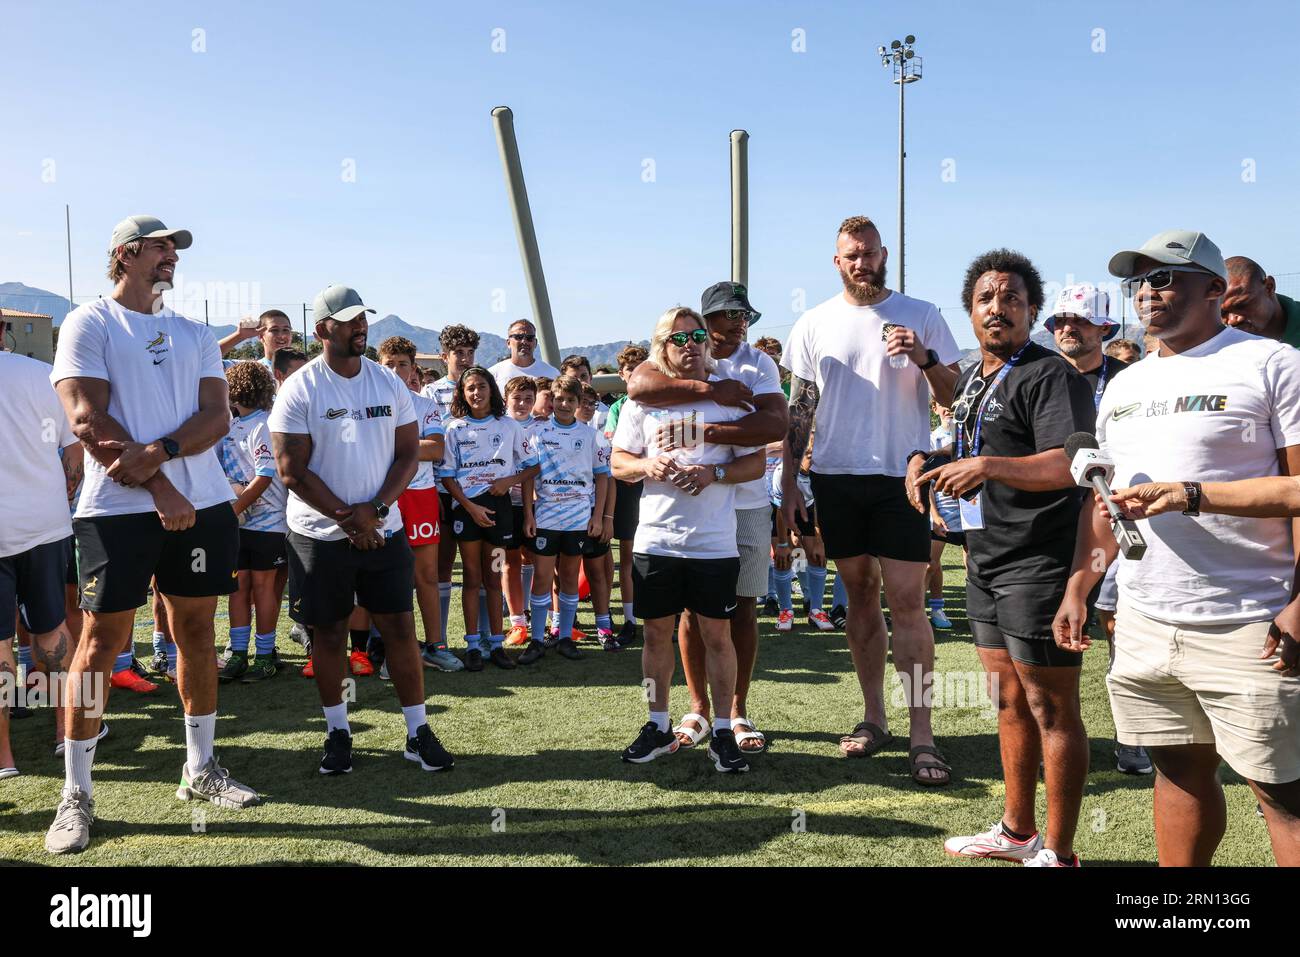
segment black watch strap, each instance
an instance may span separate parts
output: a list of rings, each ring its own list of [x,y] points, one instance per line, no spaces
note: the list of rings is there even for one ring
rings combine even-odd
[[[1201,483],[1197,482],[1184,482],[1183,485],[1187,499],[1187,505],[1183,512],[1184,515],[1195,517],[1199,516],[1202,496],[1202,490]]]
[[[390,510],[389,506],[384,503],[381,499],[377,498],[370,503],[376,510],[377,514],[380,519],[387,519]]]
[[[915,449],[908,453],[905,461],[905,465],[910,465],[911,460],[918,455],[925,457],[928,457],[931,453],[927,451],[919,449]]]
[[[170,437],[164,437],[159,440],[167,456],[169,461],[177,457],[180,453],[180,447],[178,442],[174,439]]]
[[[920,371],[925,371],[938,364],[939,360],[938,353],[932,349],[927,349],[928,361],[923,365],[919,366]]]

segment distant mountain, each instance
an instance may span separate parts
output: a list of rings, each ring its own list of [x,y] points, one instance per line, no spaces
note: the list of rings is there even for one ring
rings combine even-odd
[[[52,316],[54,325],[59,325],[70,310],[67,298],[43,289],[27,286],[20,282],[0,282],[0,307]]]

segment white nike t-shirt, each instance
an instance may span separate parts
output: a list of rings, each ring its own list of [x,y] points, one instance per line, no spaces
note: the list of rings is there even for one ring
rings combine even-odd
[[[735,484],[714,482],[694,496],[669,483],[646,479],[640,501],[639,521],[634,541],[634,552],[686,558],[707,559],[737,557]],[[732,422],[748,413],[743,409],[720,406],[712,401],[680,404],[669,408],[652,408],[628,399],[622,406],[612,444],[613,448],[649,458],[659,454],[656,439],[659,427],[694,415],[699,422]],[[673,459],[686,465],[723,465],[756,450],[742,447],[701,443],[692,448],[674,450]]]
[[[4,517],[0,524],[0,558],[18,555],[33,548],[67,538],[72,534],[64,474],[59,451],[77,442],[49,376],[52,367],[36,359],[0,351],[0,449],[4,457]]]
[[[944,319],[933,304],[892,292],[880,304],[856,307],[839,294],[804,313],[795,323],[785,347],[783,364],[797,377],[815,383],[819,391],[812,470],[820,474],[836,474],[905,476],[907,453],[928,447],[930,390],[924,375],[912,361],[903,369],[891,368],[885,349],[886,326],[900,325],[914,330],[922,343],[937,353],[941,364],[957,363],[961,354]]]
[[[353,504],[371,501],[377,496],[394,461],[396,428],[416,421],[411,391],[393,372],[363,356],[358,375],[346,379],[329,368],[322,354],[305,365],[282,385],[269,419],[272,433],[305,434],[312,438],[312,450],[308,466],[342,502]],[[291,531],[320,540],[346,539],[334,516],[324,515],[290,491],[286,518]],[[400,507],[392,502],[384,527],[386,534],[402,530]]]
[[[210,330],[163,307],[157,315],[129,311],[109,297],[79,306],[62,323],[51,381],[83,377],[107,380],[111,386],[108,412],[137,442],[148,443],[172,434],[199,410],[199,380],[206,378],[225,380],[219,348]],[[159,469],[196,510],[234,500],[214,447],[203,452],[163,462]],[[77,518],[149,512],[155,511],[151,494],[141,487],[124,487],[106,476],[106,469],[87,452],[85,484],[77,507]]]
[[[732,355],[722,359],[717,359],[714,375],[719,379],[726,378],[738,380],[748,387],[755,396],[777,394],[784,398],[778,367],[772,358],[748,342],[742,341]],[[737,486],[735,507],[739,510],[770,507],[765,479],[761,477],[753,481]]]
[[[1152,481],[1225,481],[1279,475],[1277,449],[1300,444],[1300,352],[1287,345],[1227,327],[1212,339],[1185,353],[1165,357],[1153,353],[1118,375],[1104,392],[1097,415],[1098,444],[1115,464],[1114,488]],[[1193,626],[1256,622],[1271,619],[1287,604],[1295,564],[1290,519],[1170,513],[1139,522],[1148,546],[1143,559],[1131,561],[1119,557],[1118,584],[1121,596],[1141,613],[1163,622]]]
[[[554,367],[536,358],[530,366],[524,367],[516,366],[508,356],[506,359],[493,365],[488,371],[496,381],[499,389],[504,396],[505,385],[513,379],[521,376],[557,378],[559,371]]]

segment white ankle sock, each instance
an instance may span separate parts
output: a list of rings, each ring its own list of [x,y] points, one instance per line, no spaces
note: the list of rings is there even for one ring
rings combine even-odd
[[[97,745],[97,735],[83,740],[65,739],[64,757],[65,761],[65,781],[64,794],[68,793],[75,789],[79,789],[89,798],[92,793],[91,769]]]
[[[197,774],[212,757],[215,732],[216,711],[210,714],[198,716],[185,715],[187,759],[187,769],[190,775]]]

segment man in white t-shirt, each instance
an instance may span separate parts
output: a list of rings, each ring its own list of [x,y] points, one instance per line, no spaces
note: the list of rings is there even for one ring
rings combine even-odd
[[[930,395],[946,406],[951,402],[960,354],[948,326],[934,305],[889,290],[885,284],[887,254],[874,223],[857,215],[839,225],[834,259],[845,291],[804,313],[794,324],[784,351],[784,364],[791,372],[789,432],[784,457],[783,507],[788,527],[797,529],[803,503],[794,486],[815,418],[818,431],[810,473],[826,555],[846,583],[850,614],[845,630],[864,698],[864,719],[839,743],[844,754],[857,758],[873,754],[891,741],[885,709],[884,686],[888,637],[879,601],[882,577],[892,616],[894,666],[907,680],[933,672],[934,636],[922,602],[929,559],[929,532],[927,518],[910,502],[910,479],[920,472],[928,449]],[[934,747],[930,708],[917,699],[909,703],[911,747]],[[924,785],[946,785],[951,778],[936,762],[923,755],[916,759],[915,778]]]
[[[227,385],[215,339],[206,327],[173,312],[162,303],[162,293],[171,287],[179,250],[191,246],[190,231],[169,229],[154,217],[132,216],[116,225],[109,246],[109,277],[115,284],[111,295],[79,307],[64,320],[52,378],[74,432],[89,453],[85,480],[74,521],[85,622],[82,639],[68,674],[71,687],[106,687],[114,660],[131,639],[135,609],[145,603],[151,578],[162,596],[180,656],[178,683],[185,714],[187,757],[176,796],[231,807],[247,807],[260,801],[255,791],[233,780],[213,757],[217,694],[214,619],[218,596],[235,592],[238,533],[231,492],[215,450],[231,424]],[[70,696],[66,720],[65,788],[45,845],[52,854],[79,851],[88,845],[93,814],[91,770],[104,700],[89,702]]]
[[[749,302],[744,284],[720,281],[703,292],[701,312],[708,328],[715,375],[707,381],[668,376],[648,362],[640,365],[628,380],[628,398],[643,406],[666,408],[724,394],[730,388],[742,402],[743,414],[729,422],[700,422],[687,441],[753,448],[782,439],[788,428],[787,402],[781,387],[779,368],[772,359],[745,340],[747,329],[761,316]],[[762,752],[766,739],[747,718],[747,697],[758,645],[757,599],[766,594],[772,532],[772,509],[763,476],[735,489],[736,528],[740,565],[736,589],[737,604],[731,618],[731,637],[736,649],[737,671],[731,719],[738,746],[746,753]],[[704,648],[694,614],[684,615],[679,632],[679,643],[692,706],[675,731],[684,745],[692,746],[708,734],[710,709]]]
[[[31,639],[32,662],[42,675],[60,675],[70,662],[79,636],[71,632],[66,622],[64,580],[74,550],[68,501],[81,473],[83,455],[49,379],[50,367],[40,360],[0,351],[0,383],[4,383],[0,407],[0,444],[5,456],[6,514],[0,526],[0,697],[13,703],[17,677],[11,648],[19,612]],[[9,703],[0,703],[0,779],[18,773],[8,738]],[[6,323],[0,319],[0,340]]]
[[[316,296],[313,306],[316,338],[323,343],[322,353],[287,380],[278,396],[269,421],[278,470],[289,496],[287,505],[290,616],[313,631],[312,664],[328,728],[320,774],[344,774],[352,772],[352,740],[343,693],[349,620],[355,603],[368,611],[384,642],[385,659],[407,726],[405,757],[430,772],[452,767],[453,761],[427,724],[424,683],[413,618],[414,561],[397,501],[416,474],[419,462],[419,430],[408,386],[391,371],[365,357],[369,309],[351,287],[332,284]]]
[[[488,370],[496,381],[499,389],[503,394],[507,382],[518,376],[556,378],[559,374],[559,370],[534,356],[537,345],[536,327],[528,320],[520,319],[509,326],[507,339],[510,350],[510,356],[494,365]]]
[[[764,450],[698,440],[698,423],[729,423],[744,415],[740,409],[723,407],[702,395],[693,401],[658,410],[629,399],[621,412],[613,443],[612,471],[625,481],[645,480],[633,556],[636,615],[644,620],[643,676],[648,682],[650,719],[621,757],[628,762],[645,763],[682,746],[669,724],[669,693],[675,657],[672,646],[674,616],[689,611],[698,622],[716,717],[708,753],[718,772],[745,772],[750,768],[731,728],[738,656],[730,635],[730,620],[738,605],[737,583],[740,566],[736,524],[735,495],[738,486],[764,476]],[[687,307],[676,307],[662,314],[651,341],[651,360],[663,373],[706,382],[714,361],[706,350],[710,337],[703,317]]]
[[[254,338],[260,339],[264,355],[257,360],[273,373],[276,351],[292,348],[293,329],[289,317],[282,310],[270,309],[262,313],[256,320],[249,317],[242,318],[234,331],[220,340],[218,345],[223,357],[242,343]]]
[[[1141,529],[1148,546],[1141,560],[1120,559],[1114,652],[1106,680],[1119,739],[1146,747],[1155,766],[1154,813],[1159,864],[1166,866],[1208,866],[1225,831],[1226,811],[1217,769],[1223,760],[1247,780],[1262,806],[1278,865],[1300,866],[1300,691],[1294,636],[1300,633],[1300,607],[1296,603],[1294,521],[1267,509],[1241,508],[1236,515],[1200,513],[1201,481],[1223,482],[1265,476],[1300,476],[1300,354],[1288,345],[1222,326],[1220,308],[1228,277],[1219,249],[1202,233],[1174,229],[1154,236],[1139,249],[1117,253],[1110,261],[1145,328],[1159,340],[1159,351],[1131,366],[1104,391],[1096,418],[1100,450],[1114,462],[1117,497],[1131,505],[1122,486],[1178,481],[1179,509],[1163,515],[1153,508]],[[1084,650],[1087,594],[1103,574],[1095,555],[1113,562],[1119,549],[1105,519],[1095,508],[1083,511],[1070,582],[1052,629],[1059,646]],[[1271,660],[1281,644],[1284,660]]]

